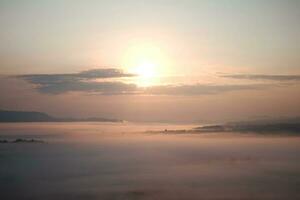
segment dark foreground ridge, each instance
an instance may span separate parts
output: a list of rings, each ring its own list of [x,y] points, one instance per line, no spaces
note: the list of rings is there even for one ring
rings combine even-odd
[[[51,116],[45,113],[40,112],[16,111],[0,110],[0,123],[3,122],[123,122],[123,120],[97,117],[81,118],[59,118]]]

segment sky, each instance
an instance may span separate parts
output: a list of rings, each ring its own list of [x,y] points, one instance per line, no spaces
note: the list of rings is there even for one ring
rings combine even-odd
[[[263,1],[227,0],[222,1],[206,0],[154,0],[150,1],[134,0],[25,0],[0,0],[0,109],[43,111],[56,116],[95,116],[119,118],[132,121],[183,122],[210,122],[271,117],[284,117],[299,116],[300,110],[300,28],[299,24],[300,14],[300,0],[267,0]]]

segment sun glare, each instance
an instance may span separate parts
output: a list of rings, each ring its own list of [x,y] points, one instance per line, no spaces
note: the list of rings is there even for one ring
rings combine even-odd
[[[133,73],[137,75],[136,81],[136,85],[137,84],[140,86],[146,87],[154,84],[157,79],[157,75],[156,66],[154,63],[150,62],[146,61],[148,62],[143,62],[139,64],[133,69]]]
[[[139,41],[129,46],[125,53],[123,62],[126,70],[138,76],[134,79],[134,83],[141,87],[146,87],[160,83],[159,82],[159,77],[164,73],[166,66],[166,59],[162,51],[162,49],[152,43],[143,41],[143,42]]]
[[[137,75],[143,77],[151,77],[155,76],[155,64],[154,64],[150,62],[146,62],[142,63],[135,67],[137,68],[134,70]]]

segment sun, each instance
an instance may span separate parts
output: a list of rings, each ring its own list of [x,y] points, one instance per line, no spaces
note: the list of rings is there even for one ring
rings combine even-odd
[[[135,81],[138,86],[145,87],[153,85],[157,80],[158,73],[157,68],[157,64],[156,64],[153,62],[147,61],[145,61],[138,64],[133,68],[132,72],[137,75]]]
[[[160,81],[159,77],[163,75],[166,68],[166,58],[161,47],[150,42],[141,42],[141,41],[131,45],[126,49],[123,60],[123,65],[127,71],[136,75],[133,81],[137,86],[143,87],[147,87],[152,86],[159,83]]]
[[[134,70],[135,74],[137,74],[139,76],[144,77],[148,77],[148,78],[152,77],[156,75],[156,70],[155,72],[156,65],[154,63],[150,62],[143,62],[136,66]]]

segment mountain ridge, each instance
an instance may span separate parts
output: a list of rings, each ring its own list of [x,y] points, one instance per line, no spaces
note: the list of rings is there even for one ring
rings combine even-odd
[[[20,111],[6,110],[0,109],[0,123],[7,122],[124,122],[122,121],[124,120],[99,117],[76,118],[68,117],[70,118],[65,118],[55,117],[50,115],[46,113],[34,111]]]

